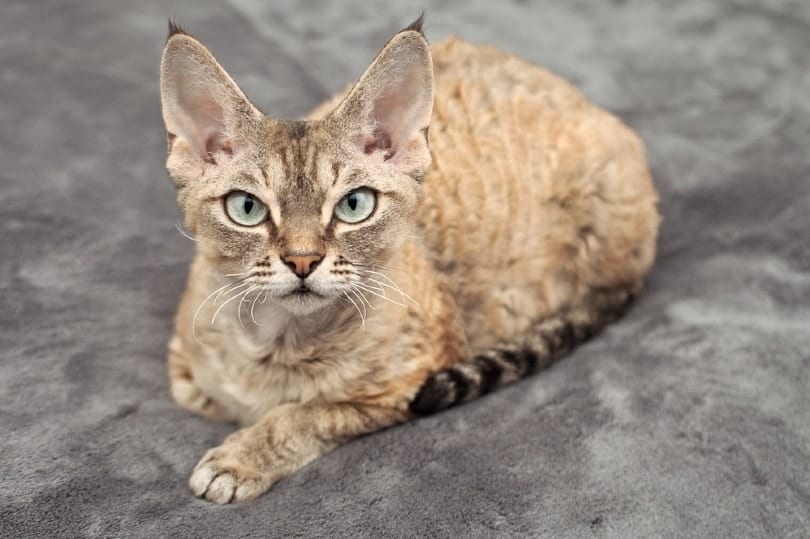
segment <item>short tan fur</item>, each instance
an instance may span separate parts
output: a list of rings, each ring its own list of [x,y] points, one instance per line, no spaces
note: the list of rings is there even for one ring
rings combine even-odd
[[[194,494],[221,504],[254,498],[278,480],[349,439],[475,398],[541,368],[621,314],[653,263],[658,225],[657,200],[639,138],[619,120],[591,104],[575,88],[545,70],[506,53],[451,38],[430,47],[421,32],[421,18],[387,43],[357,84],[319,108],[305,121],[280,121],[259,112],[199,41],[172,24],[161,63],[161,98],[169,146],[167,165],[188,230],[199,246],[178,312],[168,360],[172,396],[181,406],[214,420],[239,422],[242,427],[202,458],[189,479]]]

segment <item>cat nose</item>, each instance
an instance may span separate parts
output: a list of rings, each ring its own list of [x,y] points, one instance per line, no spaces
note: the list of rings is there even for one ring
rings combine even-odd
[[[299,278],[303,279],[313,272],[323,258],[323,255],[315,253],[301,255],[299,254],[281,255],[282,262],[291,269]]]

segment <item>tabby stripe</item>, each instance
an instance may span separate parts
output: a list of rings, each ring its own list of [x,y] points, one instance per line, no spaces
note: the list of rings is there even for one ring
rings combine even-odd
[[[486,394],[495,389],[503,373],[503,369],[497,361],[491,357],[483,355],[478,355],[473,360],[480,373],[479,389],[478,391],[479,395]]]
[[[498,349],[486,354],[474,356],[469,362],[464,364],[464,372],[456,367],[451,367],[437,373],[428,379],[410,405],[410,412],[421,415],[432,413],[486,394],[511,381],[518,379],[535,371],[539,363],[539,353],[528,348],[517,351],[505,349]],[[473,379],[465,372],[478,375]]]
[[[595,334],[607,323],[619,318],[633,298],[633,293],[622,289],[611,290],[593,289],[590,301],[597,307],[590,312],[587,320],[582,320],[577,323],[559,318],[538,321],[528,346],[516,349],[499,348],[465,359],[428,377],[409,405],[410,412],[417,415],[425,415],[437,412],[459,403],[471,400],[533,373],[549,365],[553,360],[570,351],[574,346]]]
[[[503,361],[520,377],[525,373],[526,369],[524,365],[524,361],[518,353],[510,350],[499,350],[498,353],[498,357]]]
[[[540,355],[536,350],[526,348],[518,350],[497,349],[485,354],[476,355],[464,364],[464,371],[456,366],[450,367],[431,376],[420,389],[409,408],[412,413],[420,415],[430,414],[489,393],[497,388],[535,372],[540,364]]]

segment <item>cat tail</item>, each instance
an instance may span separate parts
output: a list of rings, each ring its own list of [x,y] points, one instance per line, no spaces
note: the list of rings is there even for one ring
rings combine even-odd
[[[523,346],[494,348],[461,361],[433,374],[424,382],[409,406],[410,412],[416,415],[428,415],[477,398],[545,368],[579,344],[600,331],[606,324],[622,315],[633,295],[626,293],[619,294],[621,300],[599,305],[586,316],[562,317],[544,320],[532,329],[531,336]]]

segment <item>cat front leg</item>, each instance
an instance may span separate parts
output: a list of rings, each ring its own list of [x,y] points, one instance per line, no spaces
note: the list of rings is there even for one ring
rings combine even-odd
[[[359,403],[332,403],[319,401],[306,403],[288,403],[272,409],[255,424],[237,431],[228,437],[223,444],[208,451],[192,472],[188,485],[195,495],[216,503],[223,504],[253,499],[266,491],[278,480],[293,473],[315,459],[354,437],[375,431],[405,420],[408,416],[404,410]]]
[[[171,395],[177,404],[190,411],[213,421],[224,422],[232,421],[234,418],[221,406],[214,400],[206,395],[194,380],[189,353],[180,336],[175,335],[170,342],[168,350],[168,366]]]

